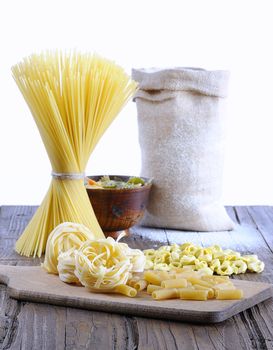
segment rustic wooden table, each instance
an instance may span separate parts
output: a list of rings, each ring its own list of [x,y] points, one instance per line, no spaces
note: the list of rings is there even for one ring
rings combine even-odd
[[[35,349],[74,349],[118,349],[179,349],[184,350],[198,349],[202,350],[213,349],[230,349],[234,350],[247,349],[273,349],[273,300],[270,299],[222,323],[211,325],[200,325],[134,317],[99,312],[95,312],[28,302],[19,302],[8,297],[6,287],[0,284],[0,349],[23,349],[28,350]],[[273,282],[273,207],[227,207],[229,214],[238,225],[233,232],[202,233],[155,229],[136,227],[132,229],[132,235],[125,240],[132,247],[144,248],[155,247],[173,242],[180,243],[188,241],[205,246],[214,243],[246,253],[257,253],[267,266],[262,274],[247,274],[236,277],[256,281]],[[24,258],[15,253],[13,249],[15,242],[37,208],[32,206],[2,206],[0,213],[0,264],[19,265],[38,265],[41,260]]]

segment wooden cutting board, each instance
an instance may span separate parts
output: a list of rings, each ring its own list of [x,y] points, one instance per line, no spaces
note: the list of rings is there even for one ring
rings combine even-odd
[[[153,318],[167,319],[171,320],[204,323],[213,323],[220,322],[273,296],[273,289],[271,284],[248,281],[237,280],[233,280],[234,284],[239,288],[243,289],[245,297],[241,300],[233,300],[220,301],[216,300],[200,301],[185,301],[176,299],[163,301],[158,301],[152,300],[150,296],[144,292],[135,298],[130,298],[115,294],[106,294],[92,293],[83,287],[66,284],[60,281],[58,276],[46,273],[42,267],[38,266],[33,267],[27,266],[14,266],[0,265],[0,281],[8,286],[8,292],[11,297],[20,300],[86,309]]]

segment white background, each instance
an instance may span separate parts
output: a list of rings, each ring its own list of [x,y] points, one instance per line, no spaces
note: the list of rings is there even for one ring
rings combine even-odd
[[[0,2],[0,36],[1,40],[0,63],[0,114],[1,118],[0,139],[1,161],[0,204],[37,204],[41,201],[50,181],[50,165],[41,140],[29,110],[11,76],[10,67],[27,55],[48,48],[76,48],[86,51],[95,51],[116,61],[130,73],[131,67],[170,66],[194,66],[209,69],[229,69],[231,73],[230,92],[228,100],[228,113],[229,117],[223,194],[224,204],[273,204],[273,172],[272,161],[273,139],[272,131],[273,99],[273,38],[272,1],[222,1],[218,0],[184,1],[120,0],[106,1],[57,1],[11,0]],[[140,153],[137,137],[137,125],[135,104],[129,103],[112,125],[91,157],[87,169],[87,174],[138,174],[140,167]]]

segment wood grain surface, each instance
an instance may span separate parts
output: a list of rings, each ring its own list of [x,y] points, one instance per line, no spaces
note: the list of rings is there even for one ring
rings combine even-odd
[[[205,350],[210,349],[220,350],[225,349],[235,350],[246,349],[273,349],[273,303],[270,299],[223,322],[212,325],[202,325],[129,316],[36,303],[18,301],[8,297],[6,286],[0,285],[0,349],[23,349],[28,350],[35,349],[118,349],[138,349],[142,350],[159,349]],[[132,248],[144,248],[155,247],[173,242],[179,242],[191,241],[206,246],[212,242],[220,244],[224,247],[238,250],[244,253],[257,253],[266,264],[265,271],[261,274],[246,274],[235,277],[245,280],[273,283],[273,207],[227,207],[229,214],[237,224],[236,230],[229,232],[203,233],[153,229],[135,227],[131,230],[133,234],[125,240]],[[15,265],[36,265],[40,264],[40,259],[30,259],[19,256],[12,250],[16,239],[23,230],[35,211],[37,207],[23,206],[5,206],[0,208],[0,264]]]
[[[47,304],[74,307],[90,310],[100,311],[135,316],[199,323],[214,323],[223,321],[271,297],[272,297],[273,289],[271,284],[257,282],[237,280],[233,280],[234,284],[238,289],[242,289],[244,293],[244,298],[240,300],[219,300],[197,301],[181,300],[177,299],[161,301],[153,300],[150,295],[144,292],[140,293],[136,298],[130,298],[116,294],[91,293],[87,288],[75,285],[63,283],[57,275],[48,274],[41,266],[16,266],[0,265],[0,281],[8,286],[8,295],[16,299],[25,301],[46,303]]]

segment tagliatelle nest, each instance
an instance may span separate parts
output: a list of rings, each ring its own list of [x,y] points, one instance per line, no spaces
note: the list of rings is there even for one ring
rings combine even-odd
[[[81,224],[69,222],[65,222],[58,225],[51,233],[48,238],[43,266],[49,273],[58,274],[58,270],[57,268],[58,262],[58,258],[60,254],[66,252],[71,249],[75,250],[79,248],[86,240],[94,239],[95,238],[92,232],[88,228]]]
[[[79,280],[75,275],[75,248],[72,248],[67,251],[60,254],[58,258],[58,263],[57,267],[59,275],[59,277],[63,282],[68,283],[75,283],[80,284]]]
[[[146,258],[143,252],[139,249],[133,249],[129,247],[126,243],[118,243],[124,251],[125,253],[130,259],[132,265],[131,272],[143,272],[145,267],[146,262]],[[117,241],[117,243],[119,239],[118,237]]]
[[[127,244],[119,243],[109,236],[107,239],[94,240],[85,242],[75,253],[75,275],[83,285],[94,291],[112,291],[117,286],[121,284],[125,284],[133,271],[133,267],[139,270],[143,271],[145,262],[145,258],[142,252],[137,250],[134,253],[134,249],[130,249]]]

